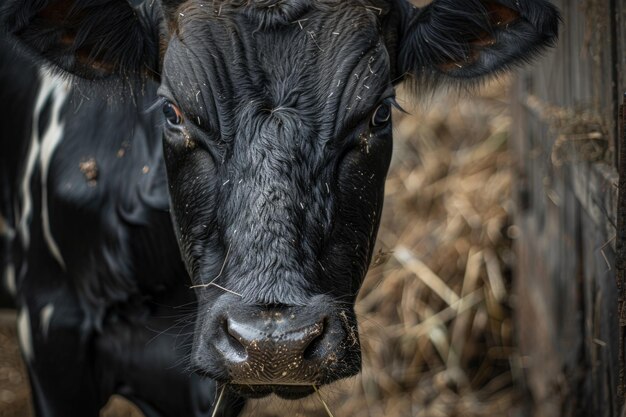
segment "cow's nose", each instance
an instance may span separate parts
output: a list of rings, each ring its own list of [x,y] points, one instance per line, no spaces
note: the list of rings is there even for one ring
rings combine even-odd
[[[283,361],[291,360],[293,362],[284,366],[299,364],[305,359],[305,353],[313,341],[323,334],[324,328],[324,319],[308,324],[296,324],[297,327],[292,328],[288,319],[282,318],[282,314],[274,312],[274,317],[268,319],[258,327],[252,327],[250,324],[232,319],[227,320],[227,332],[234,340],[233,345],[240,344],[244,351],[238,350],[253,361],[255,355],[269,355],[268,359]],[[312,356],[312,353],[306,356]]]
[[[342,325],[324,314],[306,314],[300,318],[296,309],[276,310],[240,313],[229,312],[223,319],[220,333],[215,341],[210,341],[222,355],[232,384],[249,385],[314,385],[326,379],[326,371],[337,367],[337,362],[346,360],[349,348],[355,346],[350,344]]]

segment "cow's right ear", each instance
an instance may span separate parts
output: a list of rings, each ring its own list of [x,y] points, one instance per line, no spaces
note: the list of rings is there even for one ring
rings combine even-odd
[[[415,8],[406,0],[390,0],[394,7],[385,27],[386,31],[391,33],[392,49],[395,54],[394,67],[396,79],[408,81],[418,88],[431,88],[442,83],[462,83],[466,85],[473,81],[517,67],[531,60],[546,49],[556,44],[560,19],[559,11],[547,0],[435,0],[421,8]]]
[[[151,11],[146,8],[135,9],[125,0],[4,0],[4,4],[0,5],[0,18],[2,29],[15,38],[29,52],[48,61],[54,67],[87,80],[97,80],[115,77],[128,78],[134,75],[157,77],[159,57],[158,23],[154,21]]]

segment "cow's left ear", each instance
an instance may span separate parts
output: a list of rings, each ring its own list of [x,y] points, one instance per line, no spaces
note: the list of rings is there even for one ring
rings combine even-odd
[[[530,60],[548,46],[553,46],[557,40],[560,17],[556,8],[545,0],[436,0],[421,9],[410,5],[407,0],[392,0],[396,6],[390,17],[393,21],[387,23],[387,29],[395,32],[392,37],[395,42],[395,73],[397,81],[410,77],[420,85],[432,86],[442,81],[458,79],[474,79],[503,71]]]
[[[158,24],[154,21],[152,11],[145,6],[138,8],[132,7],[127,0],[3,0],[0,10],[0,20],[2,28],[30,53],[45,60],[55,68],[85,79],[94,80],[116,77],[129,78],[134,75],[154,76],[157,72],[158,57]]]

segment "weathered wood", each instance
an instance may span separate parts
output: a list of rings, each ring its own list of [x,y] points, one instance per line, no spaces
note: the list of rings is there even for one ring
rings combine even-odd
[[[624,340],[626,325],[626,307],[625,303],[626,299],[626,198],[626,149],[622,144],[619,148],[618,170],[619,168],[619,192],[617,205],[618,215],[616,238],[616,283],[618,290],[618,311],[620,332],[619,341],[619,357],[620,361],[618,395],[622,406],[624,402],[626,379],[625,370],[626,362],[624,356]],[[626,100],[620,108],[618,123],[621,128],[618,132],[618,134],[626,132]]]
[[[624,380],[624,336],[620,325],[619,306],[626,293],[618,274],[621,246],[617,231],[625,231],[626,212],[618,211],[620,197],[625,200],[622,207],[626,208],[626,196],[618,196],[619,177],[617,166],[622,134],[617,118],[623,90],[626,86],[626,0],[597,0],[575,1],[554,1],[563,12],[564,22],[559,48],[538,65],[520,75],[513,94],[514,110],[513,147],[517,156],[517,205],[516,222],[521,230],[517,244],[518,264],[515,287],[517,304],[516,319],[519,345],[526,367],[527,388],[533,400],[532,416],[586,416],[605,417],[622,415],[623,393],[620,382]],[[626,176],[622,176],[622,189],[626,189]],[[626,155],[620,164],[626,166]]]

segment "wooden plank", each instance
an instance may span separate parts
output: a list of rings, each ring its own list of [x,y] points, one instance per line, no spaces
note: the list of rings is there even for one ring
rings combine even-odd
[[[521,74],[513,95],[514,105],[513,146],[517,159],[516,222],[522,230],[517,244],[518,262],[515,289],[517,299],[516,322],[520,350],[526,366],[527,388],[533,400],[531,416],[584,416],[607,417],[621,414],[621,402],[617,390],[622,364],[620,350],[621,336],[618,317],[618,292],[615,267],[618,206],[616,155],[619,142],[616,99],[619,88],[626,86],[624,76],[624,55],[626,30],[623,26],[626,0],[554,1],[562,9],[565,22],[559,48],[534,67]]]
[[[581,245],[583,285],[581,289],[584,302],[583,308],[580,313],[584,319],[584,331],[583,335],[584,349],[575,370],[582,376],[578,390],[579,394],[585,401],[586,415],[605,416],[619,416],[620,402],[617,393],[620,366],[618,354],[619,350],[619,321],[617,315],[617,302],[618,294],[614,271],[609,265],[614,265],[614,253],[611,249],[604,252],[605,260],[597,251],[606,237],[599,233],[592,222],[583,219],[581,233],[583,237]]]
[[[616,104],[617,111],[619,112],[619,106],[626,91],[626,51],[624,46],[626,45],[626,1],[622,0],[612,0],[614,21],[613,26],[614,30],[612,35],[614,39],[612,51],[613,57],[613,64],[612,68],[614,81],[616,85],[614,93],[614,100]],[[624,132],[620,132],[620,126],[616,126],[616,140],[615,147],[617,153],[620,145],[620,138],[624,138]]]

